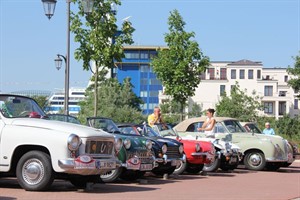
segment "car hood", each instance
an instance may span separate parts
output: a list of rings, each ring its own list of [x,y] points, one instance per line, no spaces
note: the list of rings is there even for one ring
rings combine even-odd
[[[44,119],[25,118],[22,118],[18,119],[13,119],[10,124],[13,126],[20,126],[27,127],[50,130],[58,132],[68,133],[68,134],[72,133],[84,138],[87,137],[97,136],[108,137],[113,137],[112,135],[106,132],[89,127],[81,125],[65,122],[48,120]]]
[[[155,142],[161,146],[164,144],[167,144],[167,146],[176,146],[180,147],[178,146],[182,145],[182,143],[176,140],[168,138],[158,137],[148,137],[146,138],[150,139]]]
[[[119,138],[120,138],[124,141],[125,139],[129,139],[131,142],[131,146],[129,150],[130,151],[136,151],[143,150],[147,150],[146,146],[145,145],[147,139],[143,137],[139,136],[126,135],[118,134],[112,134],[114,135]]]

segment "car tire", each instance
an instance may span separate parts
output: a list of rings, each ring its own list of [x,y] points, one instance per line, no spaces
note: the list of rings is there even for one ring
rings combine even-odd
[[[197,165],[188,165],[186,169],[187,172],[193,174],[197,174],[201,171],[203,170],[204,166],[204,164],[201,164]]]
[[[251,151],[247,153],[246,154],[244,158],[244,164],[247,169],[252,170],[259,171],[264,169],[266,165],[265,157],[264,154],[259,151],[254,150],[256,151]]]
[[[26,153],[20,158],[20,159],[17,164],[16,173],[17,179],[21,187],[28,191],[41,191],[46,190],[50,187],[54,180],[54,172],[52,168],[51,160],[50,155],[40,151],[30,151]]]
[[[104,174],[100,175],[101,178],[103,182],[108,183],[114,182],[119,178],[123,171],[123,169],[124,168],[120,167],[114,170],[112,170]]]
[[[208,164],[204,164],[203,171],[208,172],[212,172],[216,171],[219,167],[221,163],[221,160],[218,158],[217,157],[214,161],[214,162]]]
[[[188,162],[180,162],[180,164],[178,167],[177,165],[173,173],[179,175],[183,173],[186,169],[188,164],[186,163]]]

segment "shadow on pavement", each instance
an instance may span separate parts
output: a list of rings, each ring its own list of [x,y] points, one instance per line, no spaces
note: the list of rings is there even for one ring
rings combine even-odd
[[[13,197],[0,196],[0,199],[3,200],[13,200],[18,199]]]

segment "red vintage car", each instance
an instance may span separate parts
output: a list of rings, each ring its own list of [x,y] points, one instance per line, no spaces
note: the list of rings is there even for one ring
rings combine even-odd
[[[164,137],[165,138],[175,139],[183,143],[184,148],[184,152],[186,156],[186,162],[180,162],[173,173],[176,174],[182,174],[184,171],[195,174],[200,172],[203,168],[204,164],[208,164],[214,161],[215,157],[215,150],[214,146],[211,142],[203,141],[189,140],[180,138],[176,133],[170,126],[161,124],[155,124],[155,126],[151,128],[150,126],[143,124],[121,124],[117,126],[124,132],[131,131],[144,136],[154,138]]]

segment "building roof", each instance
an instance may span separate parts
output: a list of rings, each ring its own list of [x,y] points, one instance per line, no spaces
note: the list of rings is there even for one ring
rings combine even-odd
[[[162,46],[156,45],[158,46],[150,45],[131,45],[129,46],[124,46],[123,48],[126,50],[137,50],[135,49],[142,50],[156,50],[160,48],[165,49],[169,48],[167,47],[169,46]]]
[[[227,65],[246,65],[250,66],[248,65],[253,66],[262,66],[262,63],[260,62],[247,60],[245,59],[241,60],[238,61],[234,62],[233,62]]]

